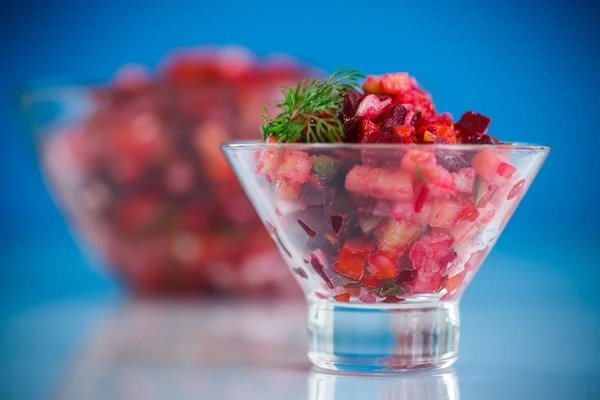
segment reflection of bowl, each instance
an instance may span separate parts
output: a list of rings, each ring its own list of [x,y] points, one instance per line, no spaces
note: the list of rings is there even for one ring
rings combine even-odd
[[[460,399],[458,381],[454,368],[443,371],[409,373],[404,375],[394,376],[337,375],[325,373],[315,370],[311,372],[309,380],[309,400],[336,400],[359,399],[386,400],[412,400],[416,399],[429,400],[456,400]]]
[[[136,68],[124,68],[109,85],[47,87],[26,92],[21,99],[21,104],[34,128],[43,170],[58,201],[91,248],[137,293],[185,293],[277,290],[279,279],[290,279],[277,252],[218,149],[218,144],[225,140],[255,135],[261,123],[261,104],[274,104],[280,95],[282,85],[293,84],[308,73],[307,69],[290,61],[258,61],[238,50],[224,49],[182,53],[170,58],[155,78]]]
[[[92,336],[75,358],[58,387],[58,398],[65,399],[218,399],[306,399],[307,373],[310,367],[306,357],[306,305],[295,301],[244,300],[238,301],[197,303],[132,301],[115,310]]]
[[[398,400],[426,399],[437,400],[455,400],[459,399],[457,378],[453,370],[406,374],[401,376],[332,375],[316,369],[311,370],[306,357],[306,306],[300,302],[257,300],[195,303],[174,302],[130,301],[113,310],[81,349],[59,383],[56,393],[59,399],[188,399],[334,400],[349,399]]]

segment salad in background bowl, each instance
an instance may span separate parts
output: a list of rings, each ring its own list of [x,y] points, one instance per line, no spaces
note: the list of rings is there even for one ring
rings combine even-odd
[[[136,66],[125,66],[118,71],[110,82],[90,85],[46,86],[23,92],[19,102],[33,132],[41,167],[51,192],[85,247],[135,293],[145,295],[167,295],[221,293],[254,294],[275,293],[285,287],[282,282],[293,280],[287,270],[280,268],[281,259],[217,146],[224,141],[251,137],[262,124],[260,104],[275,104],[281,97],[280,87],[296,83],[309,74],[310,68],[288,58],[276,57],[258,59],[242,49],[214,47],[180,51],[170,54],[155,72]]]

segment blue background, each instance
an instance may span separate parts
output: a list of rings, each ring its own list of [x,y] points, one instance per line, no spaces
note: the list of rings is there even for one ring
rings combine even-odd
[[[456,117],[469,108],[493,117],[492,132],[502,139],[539,143],[553,146],[552,154],[496,247],[494,254],[507,254],[540,263],[559,274],[557,293],[572,284],[573,294],[588,304],[598,305],[598,258],[597,251],[600,191],[597,168],[599,36],[596,25],[599,15],[593,2],[568,1],[552,2],[451,2],[397,1],[376,3],[343,1],[313,2],[258,1],[249,9],[244,1],[177,2],[133,1],[129,2],[37,1],[2,1],[0,12],[0,36],[2,43],[0,70],[0,259],[0,310],[7,312],[21,306],[67,296],[116,293],[110,278],[88,268],[45,188],[32,151],[24,141],[14,100],[18,85],[38,78],[107,79],[122,63],[135,62],[154,67],[169,49],[200,44],[241,44],[259,55],[283,51],[330,71],[345,63],[371,73],[410,71],[433,95],[439,110],[450,111]],[[501,292],[503,278],[518,280],[518,276],[503,276],[501,270],[486,272],[479,274],[496,285],[490,286]],[[471,298],[487,294],[474,290]]]

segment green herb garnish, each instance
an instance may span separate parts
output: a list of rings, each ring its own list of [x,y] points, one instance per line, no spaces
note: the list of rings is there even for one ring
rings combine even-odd
[[[275,105],[282,110],[275,118],[269,119],[266,107],[262,106],[264,113],[264,123],[261,129],[264,141],[271,136],[280,142],[296,142],[300,141],[313,142],[340,142],[343,137],[343,126],[337,115],[343,108],[343,96],[346,90],[358,87],[357,79],[365,77],[360,71],[347,69],[343,67],[337,70],[326,81],[314,79],[301,81],[295,88],[284,87],[284,99]]]
[[[396,284],[393,279],[388,279],[384,280],[382,285],[380,295],[384,297],[398,295],[404,293],[404,289]]]

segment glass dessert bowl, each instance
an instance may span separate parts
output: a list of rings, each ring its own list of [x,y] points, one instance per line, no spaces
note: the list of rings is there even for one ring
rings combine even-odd
[[[548,151],[547,147],[516,144],[506,145],[402,145],[230,143],[222,146],[246,192],[307,297],[309,308],[309,357],[317,366],[330,369],[363,368],[376,371],[445,367],[455,361],[458,353],[459,322],[458,305],[461,296],[499,236],[545,159]],[[457,170],[451,161],[455,157],[468,164]]]
[[[366,78],[363,95],[353,88],[352,75],[343,71],[326,81],[314,81],[286,91],[285,100],[277,105],[284,111],[274,119],[265,118],[262,142],[224,143],[222,148],[256,210],[304,292],[308,302],[309,358],[318,367],[333,370],[377,372],[443,368],[452,364],[458,357],[459,321],[458,307],[461,296],[494,244],[547,157],[549,147],[516,143],[501,143],[486,132],[491,119],[473,112],[466,112],[455,125],[449,115],[436,113],[430,97],[403,73]]]

